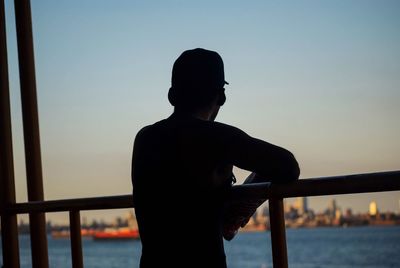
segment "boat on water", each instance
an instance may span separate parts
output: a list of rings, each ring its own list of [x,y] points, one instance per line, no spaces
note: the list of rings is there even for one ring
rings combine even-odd
[[[127,228],[119,228],[117,229],[109,228],[102,231],[97,232],[92,236],[94,240],[122,240],[139,239],[139,232],[137,229]]]

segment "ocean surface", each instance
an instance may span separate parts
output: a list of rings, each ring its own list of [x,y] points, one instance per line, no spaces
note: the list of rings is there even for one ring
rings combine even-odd
[[[286,230],[289,261],[289,267],[299,268],[336,267],[400,267],[400,226],[392,226],[390,227],[359,227],[337,228],[291,229]],[[263,268],[272,267],[270,232],[250,232],[248,233],[239,233],[231,242],[225,242],[228,267],[233,268]],[[83,250],[85,267],[102,267],[106,268],[115,267],[138,267],[141,247],[139,241],[94,241],[89,238],[83,238]],[[71,266],[70,247],[69,240],[64,238],[53,239],[49,236],[48,242],[50,267],[62,268]],[[30,243],[28,235],[20,235],[20,244],[21,267],[31,267],[30,254]],[[172,238],[167,233],[165,239],[170,239],[173,244]]]

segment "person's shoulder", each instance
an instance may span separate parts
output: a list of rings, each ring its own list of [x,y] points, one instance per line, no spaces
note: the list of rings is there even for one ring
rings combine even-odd
[[[137,132],[136,136],[137,138],[143,136],[150,131],[151,131],[151,130],[153,127],[153,125],[147,125],[143,127]]]
[[[216,121],[212,121],[214,122],[211,122],[215,128],[227,131],[236,132],[242,132],[244,131],[235,126],[229,124]]]
[[[217,133],[221,133],[223,135],[227,137],[231,136],[246,135],[247,135],[244,131],[237,127],[232,125],[216,121],[208,121],[205,123]]]
[[[152,133],[157,132],[161,125],[165,123],[165,119],[164,119],[149,125],[147,125],[141,128],[136,135],[136,138],[138,138],[146,136],[151,134]]]

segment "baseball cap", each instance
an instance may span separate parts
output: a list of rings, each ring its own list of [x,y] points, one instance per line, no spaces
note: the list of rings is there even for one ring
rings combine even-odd
[[[230,84],[225,81],[223,60],[217,52],[201,48],[190,49],[185,51],[178,57],[173,66],[171,84],[171,88],[201,88],[205,89],[210,88],[223,88],[225,84]]]

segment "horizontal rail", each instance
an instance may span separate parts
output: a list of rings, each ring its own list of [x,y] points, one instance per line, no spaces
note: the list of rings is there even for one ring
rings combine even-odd
[[[319,178],[314,178],[298,180],[298,181],[286,184],[272,184],[269,190],[269,197],[276,197],[283,198],[305,196],[315,196],[332,195],[349,194],[373,192],[393,191],[400,190],[400,171],[387,171],[389,172],[384,172],[338,176]]]
[[[6,213],[15,214],[21,214],[35,212],[53,212],[70,211],[91,210],[114,209],[125,208],[129,208],[133,207],[133,202],[132,195],[119,195],[117,196],[111,196],[95,197],[85,198],[67,199],[44,201],[39,201],[20,203],[12,204],[6,209]]]
[[[389,171],[384,172],[338,176],[318,178],[303,179],[293,182],[285,184],[258,183],[243,185],[237,185],[233,187],[234,194],[239,198],[245,198],[251,195],[252,197],[281,198],[304,196],[314,196],[376,192],[400,190],[400,171]],[[39,201],[11,204],[5,209],[5,213],[10,214],[21,214],[35,212],[50,212],[92,210],[109,209],[130,208],[134,206],[133,202],[132,195],[119,195],[117,196],[94,197],[88,198],[66,199],[61,200]]]

